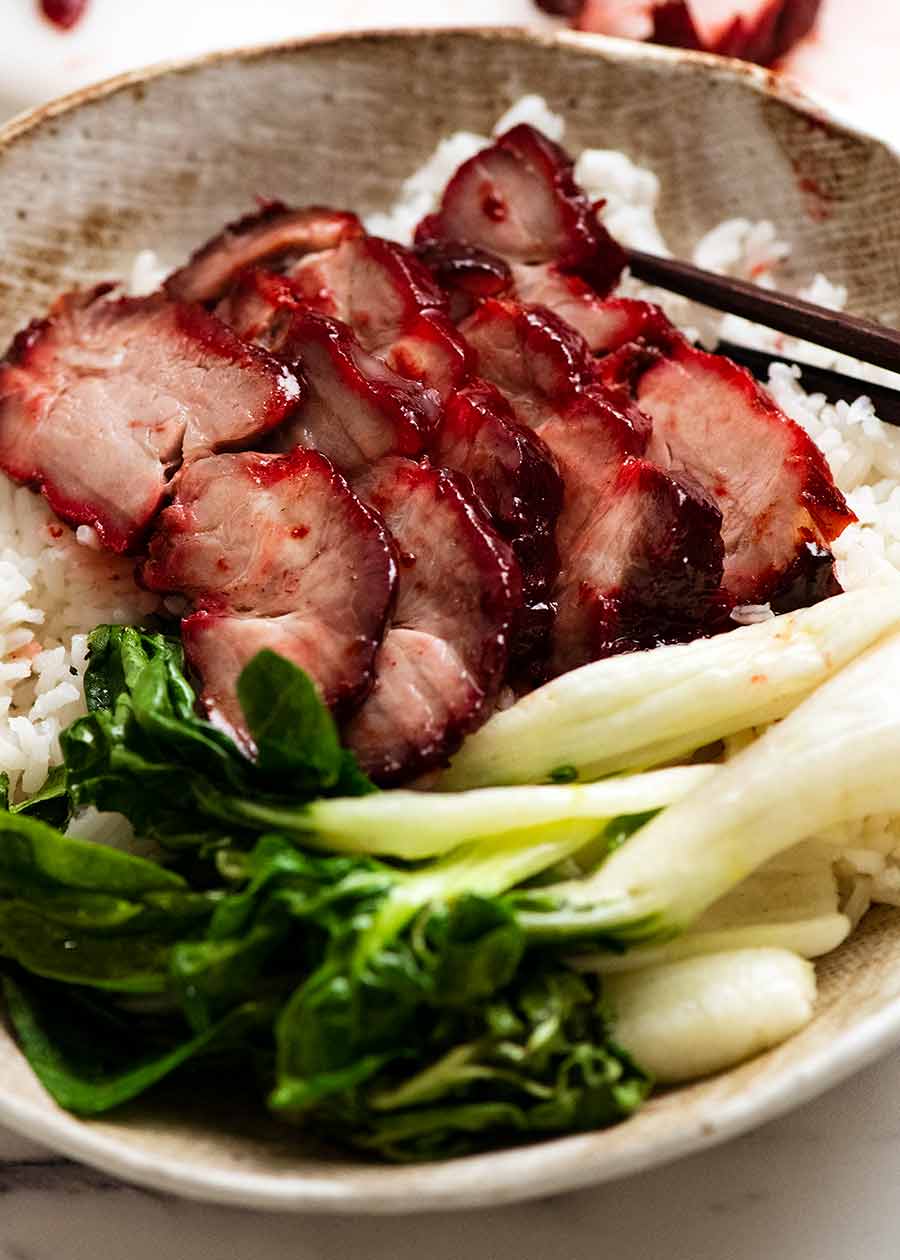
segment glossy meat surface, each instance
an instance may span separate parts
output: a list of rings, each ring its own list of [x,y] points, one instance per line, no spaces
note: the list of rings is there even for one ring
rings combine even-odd
[[[724,561],[719,511],[699,486],[669,475],[641,456],[648,435],[636,431],[612,399],[595,396],[542,428],[542,437],[556,458],[565,486],[565,502],[556,532],[562,565],[553,595],[559,608],[554,625],[550,667],[551,676],[611,654],[694,637],[723,619],[724,609],[720,588]]]
[[[211,718],[248,746],[236,694],[237,675],[254,654],[265,646],[286,656],[308,672],[330,706],[345,707],[362,697],[371,682],[374,659],[392,601],[396,580],[395,549],[380,518],[362,504],[325,458],[316,452],[298,449],[287,455],[229,454],[200,459],[178,474],[173,503],[160,515],[139,575],[150,589],[177,592],[187,597],[196,611],[183,622],[183,636],[189,660],[203,681],[202,702]]]
[[[518,570],[510,554],[449,473],[404,459],[385,459],[356,484],[359,494],[381,513],[399,549],[399,575],[396,607],[376,659],[375,681],[370,695],[344,727],[344,738],[366,771],[383,785],[400,782],[437,765],[458,747],[464,735],[487,716],[505,673],[511,628],[521,599]]]
[[[521,571],[523,604],[515,624],[511,645],[511,676],[517,684],[539,679],[542,673],[553,615],[552,590],[560,566],[555,534],[563,497],[563,486],[553,458],[543,441],[533,432],[518,424],[509,404],[495,388],[481,381],[456,392],[449,400],[431,447],[432,461],[466,475],[497,532],[510,546]]]
[[[467,347],[446,315],[447,297],[417,256],[396,243],[371,236],[362,236],[344,242],[335,249],[302,259],[288,274],[297,298],[311,309],[344,322],[365,350],[384,360],[395,372],[436,390],[442,398],[466,379],[470,368]]]
[[[721,511],[726,552],[724,584],[736,603],[763,603],[778,596],[787,580],[795,599],[800,596],[795,581],[787,577],[810,544],[823,550],[855,518],[831,478],[824,456],[808,435],[780,411],[769,396],[746,371],[721,356],[707,354],[679,340],[666,356],[648,356],[649,366],[639,375],[635,385],[637,402],[652,420],[653,432],[647,456],[669,471],[688,473],[706,489]],[[807,603],[813,600],[822,576],[811,582]]]
[[[276,354],[288,363],[301,363],[309,393],[304,403],[275,435],[279,449],[288,450],[297,445],[321,450],[350,480],[387,455],[417,456],[424,451],[438,420],[440,408],[439,396],[391,370],[384,362],[364,350],[344,323],[301,309],[293,313],[277,337],[269,340]]]
[[[134,550],[164,498],[171,473],[182,460],[256,441],[279,424],[302,397],[297,377],[263,350],[244,344],[223,323],[199,307],[170,301],[160,294],[145,298],[113,298],[101,289],[60,298],[47,319],[34,323],[17,337],[0,370],[0,467],[15,479],[40,488],[58,515],[73,523],[95,526],[104,544],[115,551]]]
[[[187,263],[168,278],[164,286],[171,297],[188,301],[211,302],[222,297],[244,269],[264,262],[270,266],[292,262],[302,255],[335,247],[344,239],[362,233],[362,226],[355,214],[317,206],[295,209],[278,202],[270,202],[258,211],[230,224],[196,251]]]
[[[511,403],[518,421],[527,427],[537,428],[574,397],[593,373],[588,347],[579,333],[543,307],[529,307],[508,299],[488,299],[460,327],[473,352],[479,375],[495,385]]]
[[[600,297],[578,276],[565,274],[553,265],[516,266],[513,271],[516,298],[522,303],[543,306],[582,335],[591,353],[602,355],[609,353],[632,341],[643,339],[652,342],[665,335],[671,325],[659,307],[645,301],[623,297]]]
[[[594,206],[575,182],[572,159],[558,146],[528,124],[518,125],[497,139],[495,143],[462,165],[447,185],[438,212],[425,218],[416,230],[416,244],[420,248],[468,246],[495,254],[509,264],[553,263],[566,272],[578,272],[597,293],[606,294],[618,280],[625,265],[625,254],[598,220]]]

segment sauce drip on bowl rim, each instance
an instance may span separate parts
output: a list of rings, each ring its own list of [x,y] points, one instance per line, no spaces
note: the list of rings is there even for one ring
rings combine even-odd
[[[62,30],[70,30],[81,20],[87,7],[88,0],[38,0],[39,9],[43,17]]]

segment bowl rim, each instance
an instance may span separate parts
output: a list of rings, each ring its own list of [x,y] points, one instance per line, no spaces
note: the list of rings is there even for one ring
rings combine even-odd
[[[0,128],[0,151],[48,122],[79,108],[155,80],[229,62],[248,62],[276,55],[290,56],[311,47],[451,38],[585,50],[625,62],[634,61],[709,72],[713,77],[743,83],[757,94],[771,98],[821,123],[897,153],[890,144],[843,117],[838,106],[802,89],[787,75],[733,57],[566,29],[549,30],[525,26],[461,26],[437,27],[373,27],[243,45],[185,58],[166,59],[100,80],[13,115]]]
[[[274,1211],[384,1215],[504,1205],[605,1183],[712,1147],[793,1109],[857,1072],[900,1043],[900,1004],[899,1000],[869,1014],[798,1064],[771,1077],[757,1075],[750,1086],[716,1104],[715,1116],[699,1110],[650,1148],[640,1143],[619,1150],[599,1164],[592,1158],[591,1132],[442,1162],[397,1167],[354,1164],[339,1178],[330,1173],[263,1173],[223,1169],[144,1151],[47,1103],[30,1101],[0,1092],[0,1124],[63,1154],[136,1184],[202,1201]],[[832,129],[899,156],[889,144],[841,120],[833,105],[824,105],[772,71],[737,60],[598,35],[527,28],[462,26],[441,28],[376,28],[249,45],[135,69],[87,86],[16,115],[0,129],[0,153],[63,115],[164,77],[192,73],[210,66],[300,54],[320,46],[450,39],[542,46],[596,54],[600,59],[663,65],[736,83]]]

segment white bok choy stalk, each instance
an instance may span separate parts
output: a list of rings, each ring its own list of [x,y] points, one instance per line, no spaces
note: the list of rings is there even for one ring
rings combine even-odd
[[[303,842],[333,851],[396,857],[414,861],[443,854],[466,842],[512,832],[522,833],[522,843],[527,843],[528,829],[550,824],[581,820],[602,823],[617,817],[647,813],[672,804],[709,779],[719,768],[711,764],[677,767],[605,780],[598,783],[565,786],[553,785],[494,788],[447,794],[397,790],[351,798],[319,799],[305,808],[304,824],[312,830]]]
[[[781,718],[831,676],[892,630],[900,627],[900,588],[887,586],[838,595],[815,606],[709,639],[624,655],[597,662],[560,676],[496,715],[467,739],[436,786],[445,791],[501,784],[537,783],[563,775],[591,780],[625,769],[644,768],[673,760],[725,736]]]
[[[409,792],[389,794],[414,799],[407,802],[413,811],[407,820],[386,812],[379,821],[387,827],[429,826],[427,808],[431,804],[432,820],[440,816],[433,803],[442,801],[448,812],[444,837],[448,853],[418,868],[397,873],[392,888],[357,947],[357,962],[370,955],[411,921],[429,903],[450,902],[468,893],[492,898],[574,857],[590,856],[592,865],[597,863],[596,843],[604,856],[608,842],[605,831],[608,824],[627,823],[682,798],[721,771],[717,766],[682,767],[573,788],[532,788],[485,790],[442,798]],[[361,803],[387,800],[387,795],[360,798]],[[474,801],[465,809],[466,798],[487,798],[484,803]],[[440,836],[440,828],[434,827],[431,848]],[[510,805],[504,806],[498,797],[507,797]]]
[[[626,975],[611,976],[604,983],[604,996],[613,1013],[615,1040],[660,1083],[674,1084],[726,1069],[786,1040],[810,1021],[814,1010],[816,983],[812,964],[785,950],[761,948],[741,950],[688,959]]]
[[[775,855],[830,825],[871,814],[900,812],[900,633],[872,648],[820,688],[783,721],[774,725],[697,789],[656,816],[613,853],[595,874],[521,894],[519,919],[535,939],[610,939],[629,944],[665,940],[686,930],[709,906]]]
[[[619,953],[602,951],[581,955],[571,960],[579,970],[600,972],[605,975],[619,974],[699,955],[763,947],[785,949],[809,959],[819,957],[838,947],[851,931],[851,920],[839,910],[839,891],[833,865],[834,855],[816,843],[802,843],[775,857],[710,906],[684,934],[661,945],[648,944]]]

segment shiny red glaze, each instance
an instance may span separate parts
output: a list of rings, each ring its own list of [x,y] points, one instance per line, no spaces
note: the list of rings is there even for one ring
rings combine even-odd
[[[626,264],[626,255],[598,220],[596,208],[574,181],[573,162],[566,152],[528,124],[521,124],[500,137],[495,143],[462,165],[447,185],[438,211],[426,217],[416,229],[416,246],[421,250],[467,246],[497,255],[510,264],[554,263],[563,271],[579,273],[597,293],[605,294],[614,286]]]
[[[635,427],[633,414],[620,407],[618,396],[596,387],[578,399],[568,410],[543,426],[540,433],[556,460],[565,485],[565,500],[557,531],[561,567],[553,593],[558,610],[554,628],[549,672],[554,675],[611,654],[694,637],[722,623],[728,605],[721,592],[723,549],[718,509],[702,489],[688,479],[671,476],[643,457],[650,435],[645,427]]]
[[[89,292],[70,294],[58,300],[49,316],[19,333],[0,368],[0,467],[16,480],[40,489],[58,515],[74,524],[93,525],[106,547],[119,552],[135,550],[166,495],[169,477],[182,460],[256,441],[278,425],[303,396],[298,377],[263,350],[246,344],[214,316],[199,307],[169,301],[161,293],[145,298],[112,298],[106,285]]]
[[[438,311],[426,311],[409,320],[401,333],[385,352],[384,360],[398,375],[417,382],[426,388],[435,391],[443,401],[452,391],[463,385],[472,375],[474,357],[468,344],[446,315]]]
[[[269,647],[306,669],[329,705],[345,709],[363,697],[371,683],[375,654],[392,602],[396,580],[395,549],[382,521],[355,496],[325,458],[313,451],[297,449],[286,455],[247,453],[211,456],[186,467],[176,478],[174,500],[158,517],[139,576],[149,589],[178,592],[190,600],[195,612],[183,622],[183,637],[190,662],[203,681],[202,702],[211,719],[234,736],[249,753],[253,751],[237,699],[236,684],[241,668],[260,648]]]
[[[582,335],[591,352],[598,355],[607,354],[630,342],[638,340],[654,343],[667,339],[673,327],[659,306],[644,301],[623,297],[599,297],[581,277],[564,273],[552,264],[533,266],[516,266],[513,271],[516,298],[524,304],[536,304],[548,309]]]
[[[348,324],[364,348],[379,354],[399,335],[407,321],[426,310],[444,311],[447,305],[445,294],[426,267],[413,252],[394,242],[375,237],[361,235],[345,240],[334,248],[305,257],[287,272],[299,295],[311,308]]]
[[[535,429],[570,400],[592,376],[594,367],[587,345],[578,332],[546,308],[523,305],[510,299],[487,299],[462,324],[460,329],[476,357],[475,363],[479,375],[498,387],[512,405],[518,422]]]
[[[345,324],[302,308],[292,313],[276,338],[269,340],[273,352],[286,362],[301,364],[309,396],[274,437],[280,449],[286,450],[295,445],[314,447],[327,456],[343,474],[351,478],[387,455],[417,456],[424,452],[439,418],[440,401],[436,393],[394,372],[387,364],[364,351]]]
[[[165,287],[170,296],[183,300],[209,302],[220,299],[245,268],[265,263],[270,268],[289,265],[305,254],[333,248],[345,239],[362,233],[362,226],[355,214],[317,206],[294,209],[279,202],[268,202],[263,208],[228,225],[193,254],[187,263],[166,280]]]
[[[496,255],[469,245],[447,243],[425,242],[418,247],[417,253],[449,298],[451,318],[458,321],[472,312],[478,302],[486,298],[505,295],[512,289],[513,279],[510,265]]]
[[[837,588],[822,576],[827,562],[821,554],[855,517],[833,481],[824,455],[804,430],[786,417],[750,374],[723,356],[704,353],[676,337],[665,351],[647,347],[625,347],[598,365],[603,378],[626,385],[653,423],[653,436],[647,455],[669,471],[689,473],[713,497],[722,514],[726,553],[724,585],[735,603],[761,603],[781,599],[783,606],[807,605]]]
[[[376,659],[375,681],[369,697],[343,728],[343,738],[357,756],[364,770],[383,786],[398,784],[441,764],[489,713],[508,667],[509,639],[522,598],[518,567],[508,547],[496,535],[454,474],[409,460],[383,459],[357,480],[356,491],[379,511],[395,538],[401,556],[396,607]]]
[[[510,545],[522,575],[523,606],[512,635],[511,676],[516,684],[538,681],[542,675],[553,611],[551,591],[560,566],[554,531],[563,500],[563,487],[551,453],[538,435],[518,424],[509,404],[496,388],[483,381],[476,381],[450,396],[430,450],[433,461],[467,476],[497,533]]]

